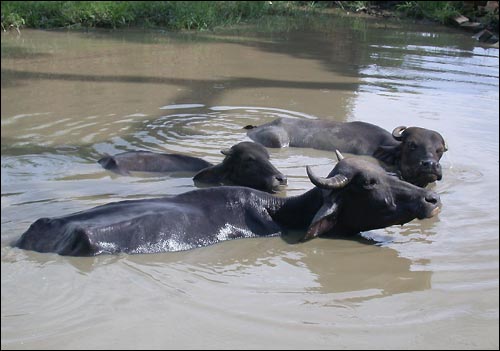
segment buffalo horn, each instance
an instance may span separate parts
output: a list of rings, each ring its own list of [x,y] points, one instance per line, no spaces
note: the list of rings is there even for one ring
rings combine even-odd
[[[398,126],[400,127],[397,127],[393,130],[392,135],[396,140],[400,141],[402,138],[402,134],[407,127],[403,126]]]
[[[344,157],[340,152],[339,150],[335,150],[336,155],[339,162],[344,159]]]
[[[308,167],[307,165],[306,170],[309,178],[313,184],[320,188],[327,189],[337,189],[342,188],[347,185],[349,181],[347,177],[341,174],[337,174],[330,178],[325,178],[314,175],[309,165]]]

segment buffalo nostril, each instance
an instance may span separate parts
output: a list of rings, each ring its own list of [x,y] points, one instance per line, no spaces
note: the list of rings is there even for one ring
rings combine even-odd
[[[430,193],[425,196],[425,201],[434,205],[438,204],[439,202],[439,195],[438,195],[434,193]]]
[[[438,170],[441,169],[441,165],[437,162],[433,160],[425,160],[420,162],[420,165],[427,168],[434,169]]]
[[[283,185],[287,184],[287,177],[283,175],[276,175],[275,178],[279,183]]]

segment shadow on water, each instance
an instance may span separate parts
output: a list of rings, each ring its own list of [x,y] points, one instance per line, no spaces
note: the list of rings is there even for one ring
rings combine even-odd
[[[373,63],[373,48],[366,44],[376,42],[376,46],[384,48],[383,56],[376,61],[384,60],[384,66],[399,67],[404,64],[404,57],[409,54],[407,44],[411,43],[416,55],[426,50],[431,50],[433,56],[452,55],[457,57],[473,55],[474,40],[461,40],[453,49],[439,54],[438,48],[448,46],[450,31],[439,26],[432,26],[432,33],[422,34],[423,26],[387,20],[353,18],[324,15],[320,16],[307,17],[303,20],[283,18],[266,19],[248,31],[240,29],[230,29],[218,30],[208,33],[174,33],[162,31],[141,31],[135,30],[113,31],[96,31],[77,33],[82,40],[92,40],[113,41],[117,43],[130,42],[143,45],[156,45],[151,50],[161,50],[171,44],[179,44],[194,45],[198,43],[234,44],[236,50],[240,47],[248,47],[264,53],[278,54],[320,63],[324,71],[338,73],[344,76],[378,78],[384,77],[371,74],[363,74],[363,69]],[[288,89],[359,91],[360,83],[343,82],[299,81],[280,79],[267,79],[235,76],[212,79],[188,79],[160,76],[130,75],[96,75],[73,73],[38,72],[29,70],[2,68],[2,89],[22,85],[25,81],[44,80],[102,83],[128,83],[133,84],[166,85],[178,88],[177,96],[171,100],[176,102],[195,101],[211,106],[216,105],[227,92],[242,89],[261,89],[265,88]],[[28,58],[44,57],[47,53],[35,53],[30,49],[15,46],[11,44],[2,44],[2,57],[14,58],[20,57],[26,52]],[[387,90],[409,87],[411,83],[401,77],[400,82],[393,78]],[[434,46],[429,47],[429,36]],[[389,30],[394,35],[386,35]],[[362,82],[369,85],[374,83]]]
[[[326,235],[321,237],[322,240],[343,240],[351,242],[356,243],[367,245],[375,245],[379,243],[376,240],[368,237],[368,238],[359,234],[357,235],[334,235],[328,236]],[[285,235],[281,236],[281,239],[288,244],[294,244],[298,245],[302,244],[300,240],[303,238],[305,233],[302,231],[291,231]]]
[[[331,89],[348,90],[354,88],[357,84],[338,82],[307,82],[267,79],[262,79],[247,77],[232,77],[224,79],[214,79],[208,80],[159,77],[131,76],[93,75],[54,73],[14,70],[10,69],[1,69],[2,83],[10,84],[10,82],[29,80],[42,80],[40,79],[85,82],[100,82],[107,83],[111,82],[145,84],[159,84],[172,85],[184,87],[193,87],[204,92],[208,91],[215,85],[222,86],[233,89],[244,88],[273,88],[306,89],[316,90],[325,89]],[[223,93],[223,89],[216,89],[221,93]],[[181,98],[175,100],[183,100]],[[194,98],[190,99],[198,101]]]
[[[185,251],[155,254],[119,255],[101,255],[94,257],[71,257],[25,251],[20,255],[11,255],[13,259],[5,258],[4,262],[30,261],[37,266],[64,265],[69,263],[80,275],[90,275],[95,271],[109,269],[109,265],[120,265],[133,270],[158,284],[182,290],[188,290],[185,281],[213,282],[211,288],[227,289],[227,284],[241,287],[249,274],[261,280],[285,272],[290,275],[286,279],[282,277],[276,280],[272,286],[260,284],[253,289],[268,293],[274,293],[288,290],[324,294],[333,294],[333,300],[342,300],[356,303],[403,293],[426,290],[431,288],[432,271],[425,270],[426,260],[418,261],[419,268],[415,269],[415,262],[400,255],[398,251],[391,248],[365,244],[375,242],[356,238],[332,240],[322,238],[291,246],[276,245],[277,238],[250,239],[232,240],[206,247]],[[314,304],[323,302],[309,301]]]
[[[93,39],[114,41],[118,44],[129,41],[142,45],[155,45],[153,50],[160,50],[172,43],[178,45],[195,45],[199,43],[232,44],[235,50],[242,46],[247,47],[263,52],[289,56],[294,58],[320,62],[326,71],[339,72],[343,75],[357,77],[359,65],[367,55],[365,47],[361,45],[350,45],[351,40],[360,41],[366,34],[366,28],[355,29],[350,25],[351,19],[332,22],[329,16],[316,18],[296,19],[269,19],[256,27],[262,30],[254,33],[255,27],[250,30],[251,35],[243,34],[238,30],[223,30],[220,35],[216,32],[206,33],[188,33],[150,32],[133,30],[116,32],[102,31],[79,33],[81,40]],[[259,89],[266,88],[357,91],[359,84],[344,82],[325,82],[266,79],[232,76],[228,78],[220,77],[208,80],[132,75],[95,75],[41,72],[2,68],[2,87],[6,88],[21,85],[26,80],[51,80],[106,83],[164,84],[192,90],[181,90],[174,101],[196,101],[211,106],[228,90],[255,88]],[[16,47],[10,44],[7,48],[13,51]],[[19,51],[30,51],[20,46]]]
[[[229,44],[254,48],[260,51],[320,62],[326,71],[340,72],[344,75],[359,76],[358,68],[372,61],[372,50],[367,49],[366,44],[375,42],[377,46],[385,47],[391,50],[394,59],[389,62],[396,66],[401,65],[403,57],[408,54],[407,44],[415,47],[415,53],[427,50],[431,50],[435,56],[472,57],[474,47],[477,43],[468,33],[441,25],[424,23],[418,24],[411,21],[374,18],[361,18],[331,14],[317,14],[309,17],[299,18],[276,17],[265,18],[247,26],[239,26],[232,28],[221,28],[208,32],[189,32],[179,33],[160,30],[152,31],[124,30],[116,32],[95,32],[90,34],[92,39],[122,42],[126,41],[138,44],[158,44],[181,43],[191,44],[206,43]],[[450,47],[450,38],[460,34],[470,40],[455,41],[454,47]],[[446,52],[438,53],[440,47],[450,48]],[[89,38],[89,32],[81,33],[81,38]],[[433,46],[429,46],[430,40]]]
[[[43,59],[53,56],[49,53],[43,52],[39,52],[34,49],[14,45],[5,43],[1,45],[1,58],[4,59],[8,58],[9,59],[24,60]]]

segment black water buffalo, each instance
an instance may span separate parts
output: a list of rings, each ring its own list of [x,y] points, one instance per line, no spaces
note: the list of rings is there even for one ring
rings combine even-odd
[[[251,126],[246,127],[248,136],[253,140],[268,147],[305,147],[323,150],[338,150],[345,153],[372,156],[390,166],[395,167],[401,178],[418,186],[424,187],[428,184],[442,178],[442,171],[439,162],[443,154],[447,149],[443,137],[435,131],[416,127],[398,127],[391,133],[375,125],[363,122],[342,122],[318,120],[301,120],[286,118],[280,118],[257,127]]]
[[[432,217],[440,211],[440,199],[436,193],[413,185],[388,174],[379,166],[361,159],[347,158],[339,161],[327,178],[317,177],[308,166],[307,173],[315,187],[300,196],[283,198],[245,187],[229,186],[200,189],[174,196],[154,199],[123,201],[104,205],[88,210],[56,218],[43,218],[34,222],[15,244],[19,248],[44,252],[53,252],[63,255],[89,256],[105,253],[109,254],[126,253],[153,253],[184,250],[205,246],[229,239],[284,235],[289,230],[303,230],[303,241],[322,235],[348,235],[397,224],[403,224],[417,218],[421,219]]]
[[[105,156],[97,161],[102,167],[106,169],[122,175],[130,175],[131,171],[144,172],[197,172],[205,168],[213,166],[211,163],[200,158],[185,155],[177,154],[158,153],[149,151],[130,151],[117,154],[113,156]]]
[[[287,183],[287,178],[271,164],[269,154],[265,147],[259,144],[251,142],[242,142],[220,152],[226,156],[221,164],[214,165],[200,158],[177,154],[158,153],[146,151],[134,151],[121,153],[116,155],[103,157],[98,161],[104,168],[123,175],[128,175],[131,171],[152,172],[197,172],[193,178],[195,184],[239,185],[274,193]]]

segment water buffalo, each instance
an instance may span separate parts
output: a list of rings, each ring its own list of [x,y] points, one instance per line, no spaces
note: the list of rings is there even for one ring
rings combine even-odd
[[[435,131],[416,127],[396,127],[392,134],[377,126],[364,122],[342,122],[318,120],[299,120],[287,118],[279,118],[269,123],[258,126],[247,126],[249,138],[267,147],[305,147],[332,151],[338,149],[340,152],[372,156],[390,166],[395,167],[401,178],[423,188],[430,183],[442,179],[442,171],[439,162],[443,154],[447,149],[443,137]]]
[[[90,256],[105,253],[109,254],[126,253],[153,253],[184,250],[206,246],[230,239],[284,235],[289,230],[303,230],[302,241],[321,235],[349,235],[369,230],[408,222],[416,218],[420,219],[432,217],[440,211],[440,199],[436,193],[416,186],[389,175],[379,166],[361,159],[347,158],[339,161],[327,178],[316,176],[308,166],[307,173],[315,187],[299,196],[283,198],[245,187],[229,186],[200,189],[174,196],[152,199],[123,201],[104,205],[73,214],[54,218],[43,218],[35,221],[14,245],[20,248],[42,252],[53,252],[63,255]]]
[[[213,166],[211,163],[200,158],[185,155],[177,154],[158,153],[149,151],[130,151],[117,154],[113,156],[105,156],[97,161],[102,167],[106,169],[122,175],[130,175],[130,171],[145,172],[197,172],[205,168]]]
[[[271,164],[269,154],[265,147],[259,144],[251,142],[242,142],[220,152],[226,156],[221,164],[214,165],[200,158],[177,154],[158,153],[146,151],[134,151],[121,153],[114,156],[105,156],[98,161],[104,168],[123,175],[129,175],[130,171],[153,172],[197,172],[193,178],[195,184],[239,185],[274,193],[287,183],[287,178]]]

